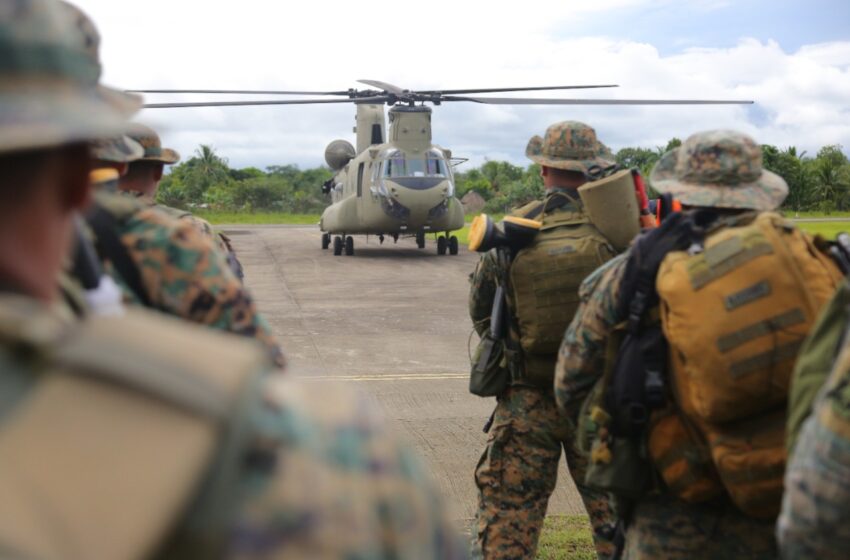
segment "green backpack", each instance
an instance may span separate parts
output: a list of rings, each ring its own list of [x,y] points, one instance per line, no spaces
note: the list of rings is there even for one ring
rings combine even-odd
[[[525,382],[551,389],[553,381],[554,365],[563,336],[579,305],[579,288],[584,279],[600,266],[615,256],[616,252],[610,243],[590,221],[580,202],[565,194],[557,192],[547,197],[542,207],[542,227],[532,243],[517,254],[510,268],[509,278],[511,307],[516,317],[516,325],[522,354]]]
[[[811,413],[818,394],[829,376],[839,350],[848,332],[848,320],[850,320],[850,285],[844,282],[824,309],[808,336],[802,347],[796,363],[791,382],[789,397],[788,421],[786,439],[786,447],[790,455],[802,424]]]

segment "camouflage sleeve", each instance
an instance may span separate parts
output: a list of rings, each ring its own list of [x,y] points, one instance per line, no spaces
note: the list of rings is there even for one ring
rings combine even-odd
[[[120,236],[140,271],[142,280],[153,306],[167,313],[221,330],[256,339],[266,347],[278,365],[284,366],[283,355],[265,320],[259,313],[251,296],[229,268],[225,255],[216,249],[212,241],[198,231],[191,222],[175,219],[152,206],[137,212],[125,224]]]
[[[475,270],[470,277],[469,314],[477,333],[481,335],[489,328],[491,312],[497,286],[498,266],[495,255],[492,251],[482,255]]]
[[[624,253],[613,259],[592,273],[583,283],[579,292],[581,302],[575,316],[566,331],[560,347],[554,382],[556,400],[560,408],[572,419],[578,413],[581,403],[603,372],[606,340],[613,327],[619,322],[616,311],[618,304],[620,282],[625,269],[628,253]]]
[[[830,377],[825,393],[802,427],[785,475],[785,492],[777,529],[777,534],[783,558],[846,558],[850,545],[850,347],[845,347]]]
[[[249,461],[240,487],[241,505],[231,544],[233,558],[251,558],[452,559],[465,557],[464,548],[453,530],[435,486],[424,466],[411,450],[398,441],[366,398],[330,384],[305,383],[295,379],[273,379],[274,390],[254,417],[254,426],[258,433],[253,456],[272,459]]]

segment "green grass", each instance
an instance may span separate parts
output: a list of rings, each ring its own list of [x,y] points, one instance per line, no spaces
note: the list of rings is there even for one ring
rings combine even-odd
[[[320,214],[297,214],[277,212],[259,212],[255,213],[239,212],[222,212],[198,210],[193,213],[207,220],[213,225],[220,224],[303,224],[311,225],[319,222]]]
[[[818,211],[803,211],[796,213],[789,210],[784,210],[780,213],[789,218],[797,218],[801,219],[812,218],[846,218],[850,221],[850,213],[836,211],[829,214]]]
[[[591,560],[596,558],[588,516],[580,515],[573,516],[551,516],[546,518],[542,534],[539,542],[537,558],[541,560]]]
[[[846,221],[838,222],[808,222],[804,221],[796,222],[796,225],[809,233],[813,235],[819,234],[827,239],[834,239],[838,233],[845,232],[850,232],[850,220]]]

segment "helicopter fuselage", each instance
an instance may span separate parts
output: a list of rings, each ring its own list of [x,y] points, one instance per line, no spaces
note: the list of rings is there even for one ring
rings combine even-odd
[[[433,232],[448,232],[462,228],[465,223],[461,202],[456,198],[449,151],[431,143],[430,109],[426,107],[394,107],[390,112],[390,134],[387,142],[374,143],[383,139],[383,109],[378,122],[373,106],[358,108],[358,143],[359,153],[339,170],[328,185],[332,203],[323,213],[320,223],[321,231],[331,234],[355,235],[360,234],[412,235]]]

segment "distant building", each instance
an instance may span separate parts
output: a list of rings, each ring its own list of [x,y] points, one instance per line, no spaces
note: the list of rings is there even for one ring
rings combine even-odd
[[[476,191],[468,191],[461,200],[465,214],[475,214],[479,213],[484,209],[486,202],[484,198]]]

